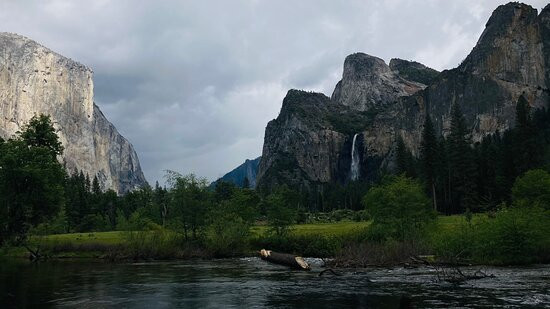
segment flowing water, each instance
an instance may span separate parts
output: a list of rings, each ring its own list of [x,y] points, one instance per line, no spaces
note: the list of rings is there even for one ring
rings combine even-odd
[[[518,268],[487,268],[486,272],[494,274],[495,278],[486,278],[457,285],[437,283],[433,270],[426,268],[407,269],[401,268],[384,269],[380,268],[337,270],[339,276],[326,273],[320,277],[321,260],[307,260],[314,266],[311,272],[291,271],[284,267],[269,264],[257,258],[243,258],[204,261],[151,262],[139,263],[109,263],[98,261],[55,261],[32,264],[21,261],[1,261],[0,273],[1,308],[48,307],[72,308],[286,308],[397,308],[404,304],[413,308],[486,307],[512,308],[516,307],[535,308],[550,307],[550,264]]]
[[[351,180],[354,181],[358,179],[360,175],[360,161],[359,150],[356,146],[356,142],[358,135],[359,134],[355,134],[353,138],[351,156],[351,164],[350,168],[351,176]]]

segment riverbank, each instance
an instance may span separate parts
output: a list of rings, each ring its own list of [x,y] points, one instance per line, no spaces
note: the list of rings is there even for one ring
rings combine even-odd
[[[294,225],[288,234],[280,237],[269,232],[267,226],[255,226],[251,228],[251,234],[244,243],[224,251],[218,250],[208,242],[208,236],[193,240],[184,239],[183,234],[168,230],[140,231],[119,231],[63,234],[31,237],[30,246],[33,250],[39,249],[40,256],[52,259],[77,258],[89,258],[110,261],[133,260],[165,260],[199,258],[206,259],[225,257],[237,257],[256,256],[259,249],[263,248],[310,257],[331,258],[333,267],[357,267],[406,265],[419,262],[411,260],[411,257],[419,257],[433,263],[504,265],[543,263],[550,263],[550,234],[546,228],[542,232],[532,228],[527,235],[521,227],[521,219],[513,214],[515,230],[508,225],[502,225],[502,217],[493,218],[484,214],[474,216],[468,220],[463,216],[440,216],[426,234],[419,238],[406,241],[374,241],[369,238],[369,229],[371,222],[342,222]],[[22,247],[1,248],[0,256],[20,258],[29,258],[29,251]],[[498,244],[499,250],[494,249]]]

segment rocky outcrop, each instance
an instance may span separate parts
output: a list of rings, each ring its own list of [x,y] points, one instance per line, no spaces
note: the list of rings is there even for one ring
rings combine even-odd
[[[357,53],[349,56],[345,59],[343,75],[342,79],[337,85],[332,95],[332,99],[341,104],[352,108],[356,110],[364,111],[394,103],[399,97],[410,95],[424,88],[426,85],[404,79],[396,72],[391,69],[382,59],[362,53]]]
[[[256,179],[259,165],[261,157],[257,158],[252,160],[247,159],[245,162],[223,176],[211,184],[210,187],[215,188],[216,184],[221,181],[230,182],[234,184],[239,187],[244,187],[245,178],[248,179],[250,189],[256,187]]]
[[[103,115],[93,100],[93,71],[85,66],[54,52],[23,36],[7,33],[0,33],[0,136],[7,138],[13,136],[33,115],[44,114],[51,116],[65,150],[62,159],[68,171],[80,170],[92,177],[97,175],[103,189],[113,189],[119,193],[123,193],[144,185],[146,182],[136,153],[132,146]]]
[[[549,100],[550,70],[550,4],[538,16],[536,10],[526,4],[510,3],[498,7],[492,14],[480,39],[470,54],[457,68],[438,72],[415,62],[393,59],[388,67],[381,59],[361,53],[350,55],[345,59],[342,80],[337,84],[330,100],[320,94],[303,93],[298,99],[290,91],[285,99],[281,112],[277,119],[270,122],[266,129],[262,159],[258,176],[258,185],[270,187],[280,183],[300,184],[310,188],[317,184],[349,181],[351,144],[354,134],[358,134],[361,162],[361,179],[375,178],[380,168],[392,169],[396,138],[400,135],[413,154],[418,154],[422,125],[427,114],[431,117],[438,132],[444,136],[449,132],[451,106],[456,103],[461,107],[471,131],[473,140],[479,141],[488,134],[508,129],[514,124],[515,106],[519,96],[524,95],[533,108],[545,107]],[[295,109],[288,109],[288,101],[292,102]]]

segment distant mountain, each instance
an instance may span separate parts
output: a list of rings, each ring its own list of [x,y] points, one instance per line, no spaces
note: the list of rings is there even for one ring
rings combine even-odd
[[[493,13],[475,47],[462,63],[456,68],[439,72],[416,62],[392,58],[388,66],[382,59],[362,53],[351,54],[345,59],[342,78],[337,84],[331,98],[322,94],[295,90],[290,90],[284,99],[280,113],[277,118],[269,122],[266,128],[261,162],[257,177],[257,187],[269,189],[283,183],[298,190],[319,190],[324,184],[345,183],[353,179],[375,180],[379,171],[395,169],[395,146],[399,136],[413,155],[418,156],[422,129],[427,114],[431,116],[437,135],[447,135],[450,130],[452,103],[460,106],[474,142],[479,142],[486,136],[498,131],[502,132],[514,126],[516,102],[523,95],[533,109],[542,108],[550,101],[550,4],[539,13],[529,5],[513,2],[498,7]],[[352,159],[355,155],[359,163],[355,166]]]
[[[215,187],[216,183],[220,181],[220,180],[233,183],[239,187],[243,187],[244,185],[245,178],[248,178],[250,188],[254,188],[256,185],[256,177],[258,170],[260,162],[261,157],[251,160],[248,159],[242,164],[228,173],[211,184],[211,187]]]

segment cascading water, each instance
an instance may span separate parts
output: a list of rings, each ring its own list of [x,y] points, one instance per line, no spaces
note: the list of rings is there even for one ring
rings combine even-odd
[[[356,143],[358,134],[355,134],[353,138],[351,156],[351,164],[350,168],[351,176],[351,180],[354,181],[358,179],[360,175],[360,169],[359,167],[360,163],[359,150],[356,146]]]

